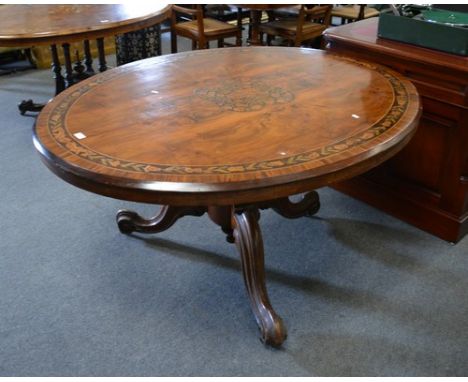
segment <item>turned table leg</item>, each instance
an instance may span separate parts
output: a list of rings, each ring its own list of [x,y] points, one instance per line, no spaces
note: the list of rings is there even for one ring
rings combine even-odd
[[[263,242],[260,229],[258,222],[258,210],[249,208],[239,213],[234,213],[232,223],[235,241],[237,247],[240,253],[244,280],[253,312],[261,333],[261,339],[265,344],[278,347],[283,343],[287,336],[287,332],[282,320],[273,309],[270,303],[267,292],[265,282]]]

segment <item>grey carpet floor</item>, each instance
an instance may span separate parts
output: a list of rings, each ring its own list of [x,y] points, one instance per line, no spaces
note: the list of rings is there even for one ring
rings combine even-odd
[[[19,115],[16,105],[23,98],[45,101],[52,95],[53,85],[49,71],[32,70],[0,78],[0,376],[466,376],[468,372],[468,238],[452,245],[328,188],[319,190],[323,206],[316,217],[287,220],[269,211],[262,213],[261,224],[265,243],[267,281],[272,304],[285,321],[290,335],[281,350],[266,348],[258,339],[256,326],[247,300],[235,247],[225,242],[220,230],[206,218],[184,218],[167,232],[149,236],[120,234],[113,219],[119,208],[133,208],[143,214],[152,215],[159,207],[129,203],[95,195],[73,187],[53,175],[40,161],[30,140],[34,117]]]

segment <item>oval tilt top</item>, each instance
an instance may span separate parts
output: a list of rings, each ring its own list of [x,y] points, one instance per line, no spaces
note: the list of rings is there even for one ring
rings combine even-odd
[[[401,149],[415,131],[420,111],[419,97],[412,84],[395,72],[380,66],[339,57],[318,50],[269,47],[247,47],[196,51],[163,56],[135,62],[92,77],[63,92],[47,105],[38,117],[35,129],[35,144],[47,165],[62,178],[80,187],[113,197],[150,202],[189,205],[202,203],[211,204],[247,203],[271,197],[272,193],[279,197],[316,188],[370,169]]]

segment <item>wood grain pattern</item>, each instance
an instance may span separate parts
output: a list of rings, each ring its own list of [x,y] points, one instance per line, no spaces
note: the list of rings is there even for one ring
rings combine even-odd
[[[462,179],[468,167],[468,58],[384,39],[378,39],[377,34],[378,19],[370,19],[328,30],[325,34],[331,51],[359,59],[364,59],[387,65],[409,78],[417,88],[421,96],[423,111],[417,133],[410,143],[396,156],[381,166],[361,177],[335,185],[341,190],[446,240],[457,242],[468,232],[468,189]]]
[[[167,204],[188,205],[233,204],[272,199],[309,190],[355,174],[378,164],[403,147],[413,134],[419,113],[419,98],[413,86],[396,73],[375,65],[337,57],[320,51],[306,49],[257,47],[253,48],[233,48],[184,53],[150,59],[117,68],[84,81],[56,97],[40,114],[35,129],[36,146],[51,169],[78,186],[118,198]],[[173,74],[185,72],[184,82]]]
[[[126,4],[22,4],[5,5],[0,8],[0,46],[25,46],[51,44],[86,40],[104,37],[141,29],[158,23],[170,17],[171,6],[163,3],[134,4],[128,3]]]

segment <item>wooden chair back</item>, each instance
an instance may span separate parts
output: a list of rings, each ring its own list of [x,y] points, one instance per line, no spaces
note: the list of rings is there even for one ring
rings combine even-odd
[[[172,8],[172,16],[171,23],[172,33],[175,33],[173,29],[177,23],[177,17],[181,14],[187,16],[192,20],[197,20],[198,38],[198,42],[199,46],[205,46],[206,40],[204,34],[204,16],[203,7],[201,4],[197,4],[189,8],[189,6],[173,5]]]
[[[296,37],[296,41],[303,41],[304,37],[303,32],[304,23],[309,22],[313,22],[318,24],[322,24],[326,27],[330,26],[331,22],[331,13],[333,6],[331,5],[324,5],[302,4],[299,13],[297,23]]]
[[[200,4],[190,6],[173,5],[171,21],[171,49],[172,53],[177,52],[177,35],[187,38],[192,39],[192,49],[201,49],[209,48],[209,41],[214,40],[218,40],[218,47],[234,45],[224,41],[224,39],[232,37],[236,38],[235,46],[241,46],[242,36],[242,32],[241,25],[236,26],[228,23],[211,18],[205,16],[204,6]],[[177,22],[181,14],[189,17],[190,20]]]

